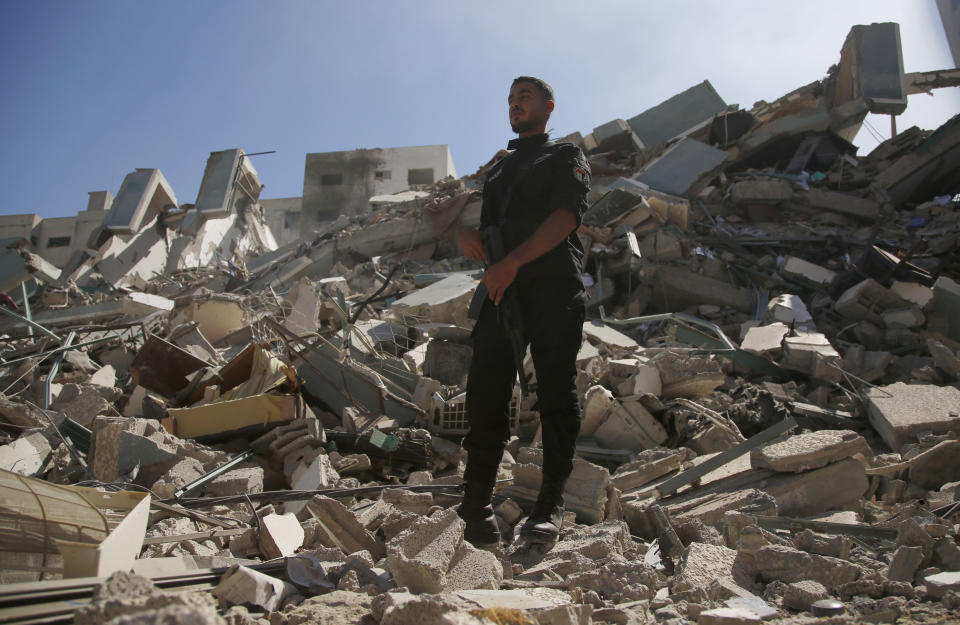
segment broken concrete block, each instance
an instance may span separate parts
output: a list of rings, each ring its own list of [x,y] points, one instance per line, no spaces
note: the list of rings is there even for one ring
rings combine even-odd
[[[591,342],[603,344],[627,350],[635,350],[639,345],[635,340],[611,327],[598,321],[588,320],[583,324],[583,333]]]
[[[918,434],[925,431],[929,431],[936,435],[960,431],[960,389],[949,386],[940,386],[920,384],[910,385],[900,382],[881,387],[872,387],[865,392],[870,423],[885,441],[894,451],[898,451],[904,444],[915,441]]]
[[[956,592],[960,591],[960,572],[953,571],[951,572],[943,572],[927,576],[924,579],[928,595],[934,598],[940,599],[948,592],[952,591]]]
[[[613,399],[606,417],[593,434],[597,441],[603,446],[609,449],[628,449],[635,450],[648,449],[659,445],[666,441],[668,435],[664,427],[646,409],[640,402],[629,400],[622,402]]]
[[[673,399],[679,397],[694,399],[706,396],[723,384],[725,377],[719,363],[716,359],[705,356],[691,356],[668,352],[664,352],[651,362],[659,371],[662,383],[661,398],[666,399]]]
[[[697,618],[697,625],[748,625],[754,623],[762,623],[763,619],[755,613],[749,610],[741,608],[735,608],[723,607],[702,611]]]
[[[611,477],[614,486],[622,492],[641,487],[662,476],[677,470],[681,467],[687,455],[681,450],[652,449],[641,452],[636,460],[625,465],[621,465]]]
[[[849,216],[871,222],[876,221],[880,208],[879,204],[873,200],[821,189],[812,188],[800,195],[801,200],[808,206],[817,211],[827,211]]]
[[[464,523],[457,514],[455,509],[448,509],[434,513],[431,517],[419,519],[389,542],[387,546],[387,557],[388,567],[398,586],[405,586],[415,593],[436,593],[445,591],[446,576],[463,541],[463,531]]]
[[[860,577],[861,569],[855,565],[840,559],[816,555],[779,545],[769,545],[760,548],[754,555],[756,566],[762,578],[768,582],[776,580],[788,583],[809,580],[817,581],[829,589],[854,581]]]
[[[304,531],[295,515],[289,513],[282,515],[271,513],[260,519],[260,533],[259,538],[261,550],[265,557],[269,559],[284,557],[294,554],[304,541]]]
[[[698,542],[692,542],[685,549],[673,581],[673,592],[708,587],[713,580],[722,579],[732,582],[737,585],[747,587],[751,585],[745,572],[740,571],[736,565],[737,551],[726,547]]]
[[[753,297],[749,289],[735,286],[729,282],[692,272],[690,269],[676,265],[659,264],[655,268],[655,275],[646,277],[652,283],[657,285],[657,299],[662,302],[662,306],[666,311],[681,310],[691,306],[699,306],[705,304],[711,304],[723,307],[730,307],[745,313],[752,313]]]
[[[790,199],[793,194],[793,189],[789,181],[772,179],[762,179],[758,180],[745,180],[736,182],[730,186],[730,200],[736,203],[778,203]]]
[[[381,491],[381,499],[385,502],[390,504],[399,510],[413,513],[419,515],[426,515],[429,510],[434,504],[433,495],[429,492],[416,492],[398,488],[388,488]]]
[[[56,401],[52,404],[51,409],[62,413],[65,417],[69,418],[86,427],[90,427],[95,417],[99,416],[114,417],[120,416],[111,402],[105,399],[97,387],[84,384],[64,384]]]
[[[91,468],[99,480],[106,482],[112,482],[117,481],[120,475],[119,462],[121,436],[124,431],[131,432],[135,427],[135,419],[123,417],[105,417],[99,416],[94,419],[91,428]]]
[[[956,571],[960,570],[960,548],[954,540],[955,538],[947,536],[939,539],[936,543],[934,549],[934,564],[944,569]]]
[[[894,294],[909,302],[910,302],[923,309],[933,300],[934,292],[932,288],[923,285],[915,282],[905,282],[894,280],[891,284],[890,289]]]
[[[776,359],[780,354],[783,340],[790,331],[788,326],[780,322],[776,322],[768,325],[751,327],[746,332],[741,342],[740,348],[745,351],[763,356],[769,356]]]
[[[293,585],[250,568],[235,563],[222,576],[219,583],[211,592],[224,605],[250,605],[258,607],[268,612],[276,611],[281,605],[285,598],[295,593],[296,589]]]
[[[905,307],[885,310],[881,314],[881,318],[883,325],[887,328],[917,328],[922,326],[926,323],[926,318],[918,307],[914,306]]]
[[[299,336],[315,333],[317,331],[321,300],[318,288],[308,278],[301,278],[290,290],[284,302],[290,309],[284,321],[284,327]]]
[[[942,343],[932,338],[927,338],[927,347],[936,367],[941,370],[954,380],[960,380],[960,358],[948,347]]]
[[[346,554],[350,554],[364,550],[368,551],[377,559],[384,556],[384,545],[364,527],[356,516],[339,501],[320,495],[315,495],[307,504],[307,509],[311,516],[319,522],[314,534],[313,541],[325,546],[338,548]]]
[[[620,396],[653,395],[659,397],[662,391],[662,383],[659,371],[655,366],[648,364],[638,364],[635,370],[631,373],[627,379],[618,386],[618,392]]]
[[[430,340],[426,345],[425,357],[422,366],[423,374],[437,380],[443,384],[453,386],[458,386],[462,384],[468,374],[473,351],[472,346],[443,340]]]
[[[799,296],[792,294],[781,294],[769,302],[763,318],[769,322],[780,322],[795,329],[800,328],[813,329],[813,319],[803,301]]]
[[[221,475],[205,486],[204,491],[206,496],[215,497],[258,493],[263,492],[264,484],[264,471],[262,467],[244,467],[231,470]]]
[[[913,583],[916,573],[924,559],[923,547],[916,546],[900,545],[895,551],[890,561],[887,572],[887,579],[891,581],[900,581]]]
[[[460,325],[464,325],[470,299],[479,282],[471,273],[456,273],[426,287],[413,292],[393,302],[391,309],[397,314],[430,319],[436,322],[444,322]]]
[[[910,304],[872,278],[868,278],[849,288],[836,299],[834,307],[837,312],[846,318],[853,321],[867,321],[875,325],[884,326],[884,321],[882,315],[885,311],[909,308]]]
[[[597,523],[607,518],[608,507],[613,504],[614,496],[609,472],[604,468],[574,456],[573,469],[565,487],[564,496],[566,510],[574,512],[579,522],[588,523]],[[503,490],[505,496],[512,497],[519,501],[534,502],[541,486],[542,476],[542,449],[522,448],[518,456],[517,463],[509,467],[514,477],[514,483]]]
[[[801,473],[778,473],[768,479],[763,487],[764,491],[773,496],[776,500],[779,513],[784,516],[805,517],[836,509],[841,509],[859,500],[867,490],[869,483],[862,462],[849,458],[813,470]],[[824,488],[824,484],[829,484],[830,488]]]
[[[909,479],[910,483],[927,490],[935,490],[948,483],[960,480],[960,440],[948,440],[938,443],[933,447],[924,451],[910,459]]]
[[[836,273],[830,270],[800,258],[791,256],[786,256],[780,267],[780,272],[784,277],[813,285],[820,288],[825,289],[830,286],[836,277]]]
[[[934,296],[929,307],[929,316],[928,329],[942,333],[955,341],[960,341],[960,284],[943,274],[935,282],[933,288]]]
[[[113,233],[130,234],[140,231],[141,225],[155,217],[163,210],[170,206],[177,207],[177,201],[171,187],[159,169],[146,169],[139,168],[127,174],[103,222],[103,227]]]
[[[784,588],[783,601],[784,606],[795,610],[808,611],[814,602],[828,598],[829,594],[825,586],[818,582],[811,580],[805,580],[790,583]]]
[[[836,367],[841,366],[842,358],[825,335],[815,332],[803,332],[795,336],[788,336],[783,341],[783,350],[780,363],[783,367],[803,372],[815,378],[830,381],[842,379],[842,374]]]
[[[685,137],[669,147],[658,157],[649,162],[633,179],[643,183],[654,189],[668,193],[682,195],[704,174],[721,165],[729,156],[728,152],[717,149],[688,137]]]
[[[202,333],[210,342],[216,343],[231,333],[245,326],[245,314],[242,297],[226,293],[209,293],[204,295],[194,295],[179,297],[175,300],[175,307],[172,313],[170,324],[174,326],[190,322],[195,322]]]
[[[52,450],[50,444],[42,432],[36,431],[21,436],[10,444],[0,446],[0,469],[31,477],[45,467]]]
[[[828,556],[841,559],[848,559],[853,542],[848,537],[841,535],[828,535],[816,533],[806,528],[794,537],[793,543],[796,548],[814,554]]]
[[[498,589],[503,579],[503,566],[498,558],[491,552],[475,548],[469,543],[464,541],[460,545],[451,562],[449,569],[445,575],[444,586],[446,591],[477,589]]]
[[[752,449],[750,455],[751,465],[755,468],[764,468],[776,471],[797,473],[824,466],[859,453],[868,458],[873,455],[865,439],[852,430],[821,430],[790,436],[784,440]]]

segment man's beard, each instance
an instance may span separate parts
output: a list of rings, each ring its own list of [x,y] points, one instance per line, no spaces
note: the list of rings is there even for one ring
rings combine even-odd
[[[528,120],[526,121],[520,121],[515,123],[511,123],[511,128],[513,132],[519,134],[527,131],[535,127],[536,124],[532,121]]]

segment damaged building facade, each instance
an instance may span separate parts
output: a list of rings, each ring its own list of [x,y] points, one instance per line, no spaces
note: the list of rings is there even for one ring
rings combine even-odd
[[[456,507],[462,494],[465,383],[472,349],[467,307],[483,269],[457,249],[456,230],[479,224],[480,187],[493,160],[473,174],[457,179],[447,146],[428,146],[393,162],[385,149],[307,155],[303,197],[265,200],[252,161],[239,149],[211,153],[194,205],[180,205],[159,169],[136,169],[115,195],[90,196],[97,226],[70,234],[87,238],[63,263],[46,258],[35,218],[5,217],[1,285],[16,309],[0,308],[0,621],[14,623],[208,623],[551,624],[948,623],[960,617],[960,114],[935,129],[905,128],[863,156],[851,142],[868,112],[899,115],[913,94],[960,85],[960,69],[904,74],[897,24],[853,26],[826,78],[746,110],[726,103],[706,80],[648,109],[565,138],[583,145],[595,177],[581,227],[589,305],[576,369],[583,414],[560,539],[544,548],[513,540],[537,496],[542,467],[535,370],[528,355],[523,371],[532,393],[515,392],[510,411],[512,437],[500,464],[494,504],[505,543],[486,551],[466,543]]]

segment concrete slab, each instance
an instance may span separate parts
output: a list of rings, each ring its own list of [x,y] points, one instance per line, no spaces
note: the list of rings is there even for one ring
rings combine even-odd
[[[611,327],[600,322],[591,320],[584,323],[583,328],[584,335],[593,342],[597,342],[624,349],[634,349],[640,346],[635,340]]]
[[[706,80],[675,95],[655,106],[629,119],[628,124],[637,136],[648,146],[659,144],[684,133],[710,119],[716,114],[726,110],[727,106],[710,83]]]
[[[901,46],[899,24],[891,22],[852,26],[842,48],[834,104],[839,105],[862,98],[868,104],[870,112],[877,114],[898,115],[907,108],[907,94]]]
[[[780,266],[780,272],[784,277],[807,283],[819,287],[824,288],[828,287],[836,277],[836,272],[828,269],[816,264],[794,256],[787,256]]]
[[[820,467],[852,456],[857,453],[861,453],[867,458],[873,457],[869,446],[864,438],[852,430],[820,430],[791,436],[784,440],[768,444],[751,450],[750,458],[752,467],[770,469],[775,471],[797,473]]]
[[[768,582],[777,581],[788,583],[810,580],[816,581],[828,589],[833,589],[857,579],[861,576],[861,569],[854,564],[832,557],[815,555],[780,545],[769,545],[759,548],[754,555],[757,568],[762,579]]]
[[[281,515],[273,513],[265,516],[260,519],[259,543],[263,554],[267,559],[271,559],[289,556],[296,552],[303,544],[305,536],[304,531],[295,515],[289,513]]]
[[[471,274],[461,273],[452,275],[403,297],[392,304],[391,309],[395,314],[406,315],[434,321],[451,323],[461,325],[465,322],[469,301],[480,281]]]
[[[37,474],[45,465],[51,453],[51,447],[45,436],[41,432],[37,431],[20,437],[9,444],[0,446],[0,469],[31,477]]]
[[[954,387],[917,384],[913,385],[899,382],[882,387],[873,387],[865,392],[870,423],[890,447],[896,452],[907,443],[915,441],[918,434],[928,430],[936,434],[944,434],[950,431],[960,432],[960,390]]]
[[[231,213],[236,205],[246,205],[257,202],[262,188],[256,172],[250,159],[244,157],[243,149],[235,148],[211,153],[210,152],[194,208],[206,217],[223,217]]]
[[[752,327],[748,329],[741,342],[740,348],[745,351],[763,356],[778,357],[781,351],[783,340],[790,331],[788,326],[780,322],[775,322],[768,325]]]
[[[347,554],[365,550],[369,552],[377,559],[381,558],[385,553],[383,544],[374,537],[372,533],[365,529],[356,516],[339,501],[319,495],[308,501],[307,509],[311,516],[319,522],[318,526],[315,531],[313,539],[314,543],[330,547],[335,547]]]
[[[927,590],[928,595],[934,598],[941,598],[949,591],[960,592],[960,572],[952,571],[950,572],[943,572],[925,577],[924,580]]]
[[[139,168],[125,177],[107,215],[103,222],[103,227],[113,234],[131,234],[140,230],[141,226],[169,206],[177,207],[177,201],[172,189],[159,169],[143,169]]]
[[[721,165],[728,157],[730,153],[715,148],[690,138],[684,138],[669,147],[665,152],[645,166],[643,170],[632,178],[637,181],[646,184],[652,188],[669,193],[683,195],[704,174]]]

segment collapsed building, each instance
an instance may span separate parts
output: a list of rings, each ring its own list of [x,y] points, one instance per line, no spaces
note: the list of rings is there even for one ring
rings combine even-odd
[[[56,267],[18,238],[3,242],[2,287],[18,311],[4,309],[0,378],[0,617],[6,622],[149,623],[667,623],[948,622],[960,614],[960,115],[934,130],[907,128],[862,157],[851,143],[868,112],[898,115],[912,93],[960,84],[960,69],[904,75],[897,24],[854,26],[827,77],[745,111],[726,104],[706,80],[638,115],[569,136],[587,152],[595,179],[581,228],[590,307],[577,364],[583,416],[560,541],[545,550],[511,541],[498,550],[482,551],[463,541],[463,523],[455,513],[465,458],[458,442],[466,431],[463,390],[471,352],[466,306],[483,270],[458,252],[456,228],[479,224],[481,184],[489,164],[467,177],[407,178],[414,188],[368,198],[369,209],[300,217],[301,239],[278,245],[262,213],[258,175],[242,149],[211,153],[195,205],[181,207],[159,169],[138,169],[127,176],[83,250]],[[533,392],[511,403],[512,439],[500,465],[495,511],[504,536],[515,536],[540,487],[540,463],[535,371],[528,357],[523,372]],[[323,193],[305,195],[284,211],[311,210]],[[376,155],[362,154],[364,176],[383,172]]]

